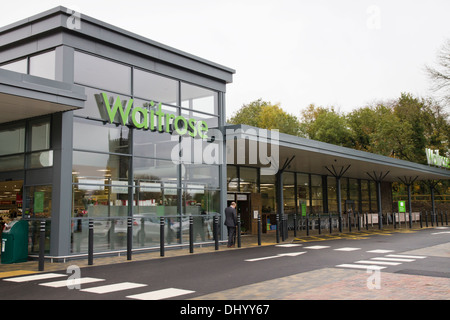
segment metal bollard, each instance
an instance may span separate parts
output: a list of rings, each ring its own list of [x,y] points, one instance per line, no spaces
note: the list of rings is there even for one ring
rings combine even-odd
[[[165,221],[164,217],[161,217],[160,220],[160,256],[163,257],[164,257],[165,253],[164,243],[165,241],[164,232],[165,234]]]
[[[280,243],[280,223],[279,214],[277,214],[276,217],[276,242],[279,243]]]
[[[258,213],[258,220],[257,218],[258,228],[258,246],[261,246],[261,217]]]
[[[294,237],[298,236],[297,235],[297,215],[295,212],[293,216],[294,230]]]
[[[361,227],[360,214],[358,210],[357,215],[357,225],[358,231],[361,231]]]
[[[128,217],[127,226],[127,260],[132,260],[132,249],[133,233],[132,228],[133,224],[133,220],[132,217]]]
[[[194,228],[193,217],[191,214],[189,217],[189,243],[190,253],[194,253]]]
[[[238,248],[241,248],[241,217],[239,213],[237,216],[237,242]]]
[[[219,250],[218,227],[218,221],[219,219],[217,213],[214,218],[214,234],[215,246],[215,250]]]
[[[332,217],[330,212],[329,215],[329,232],[331,235],[333,227],[332,224]]]
[[[319,212],[318,215],[318,233],[321,234],[321,216]]]
[[[446,220],[446,224],[448,227],[448,213],[446,210],[445,214]]]
[[[420,228],[423,228],[422,217],[422,210],[419,214],[419,218]]]
[[[89,221],[89,225],[88,244],[88,265],[93,265],[93,260],[94,242],[94,222],[91,218]]]
[[[306,226],[305,224],[306,228],[306,235],[309,236],[309,214],[307,214],[306,217]]]
[[[429,212],[425,211],[425,224],[427,228],[428,226],[428,213]]]
[[[443,212],[442,210],[440,214],[441,218],[441,226],[443,226]]]
[[[40,226],[40,232],[39,251],[39,258],[38,271],[44,271],[44,264],[45,256],[44,258],[45,250],[45,233],[46,223],[45,221],[41,221]]]

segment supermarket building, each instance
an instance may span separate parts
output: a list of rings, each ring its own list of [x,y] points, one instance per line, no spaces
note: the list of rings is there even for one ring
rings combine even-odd
[[[39,235],[34,227],[44,218],[47,222],[46,255],[52,257],[78,256],[87,252],[87,220],[95,219],[95,252],[119,251],[126,249],[126,217],[133,217],[133,250],[147,249],[159,246],[159,218],[164,217],[172,230],[166,236],[167,245],[186,244],[186,216],[196,216],[198,234],[196,242],[211,242],[211,220],[217,214],[222,217],[225,207],[232,201],[237,201],[244,229],[254,233],[257,215],[262,215],[266,226],[274,223],[276,213],[287,216],[335,212],[342,216],[348,209],[379,214],[392,209],[391,183],[400,179],[406,183],[421,180],[435,181],[450,179],[450,172],[444,168],[422,165],[247,126],[226,124],[226,85],[232,82],[234,70],[153,41],[63,7],[58,7],[0,29],[0,214],[4,216],[15,214],[30,221],[29,255],[37,254]],[[220,223],[222,240],[226,237],[225,227]]]

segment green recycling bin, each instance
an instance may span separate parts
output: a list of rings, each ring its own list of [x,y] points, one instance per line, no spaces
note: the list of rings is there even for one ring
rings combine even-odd
[[[10,223],[3,231],[2,235],[1,252],[1,264],[9,264],[13,263],[24,262],[28,260],[28,222],[24,220],[15,220]]]

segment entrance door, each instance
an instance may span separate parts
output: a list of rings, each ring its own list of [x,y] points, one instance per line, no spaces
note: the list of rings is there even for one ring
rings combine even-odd
[[[238,214],[240,214],[241,220],[241,228],[242,232],[245,232],[250,233],[251,231],[251,227],[250,204],[250,194],[238,194],[240,193],[234,194],[228,193],[227,200],[227,206],[229,206],[232,202],[236,202],[237,206],[236,209]]]

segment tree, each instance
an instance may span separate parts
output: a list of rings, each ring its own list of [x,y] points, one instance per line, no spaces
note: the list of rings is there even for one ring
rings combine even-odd
[[[274,104],[259,99],[243,106],[227,121],[231,124],[244,124],[265,129],[278,129],[280,132],[292,135],[299,135],[299,122],[297,117],[287,113],[281,108],[279,104]]]
[[[333,144],[349,147],[353,147],[352,135],[347,123],[345,116],[336,112],[333,107],[329,108],[317,107],[311,103],[307,109],[302,112],[302,122],[300,126],[301,135],[307,138]]]
[[[425,67],[428,74],[433,84],[433,88],[435,92],[443,96],[444,102],[450,105],[450,39],[448,39],[441,48],[437,56],[437,67],[434,68],[429,66]]]

